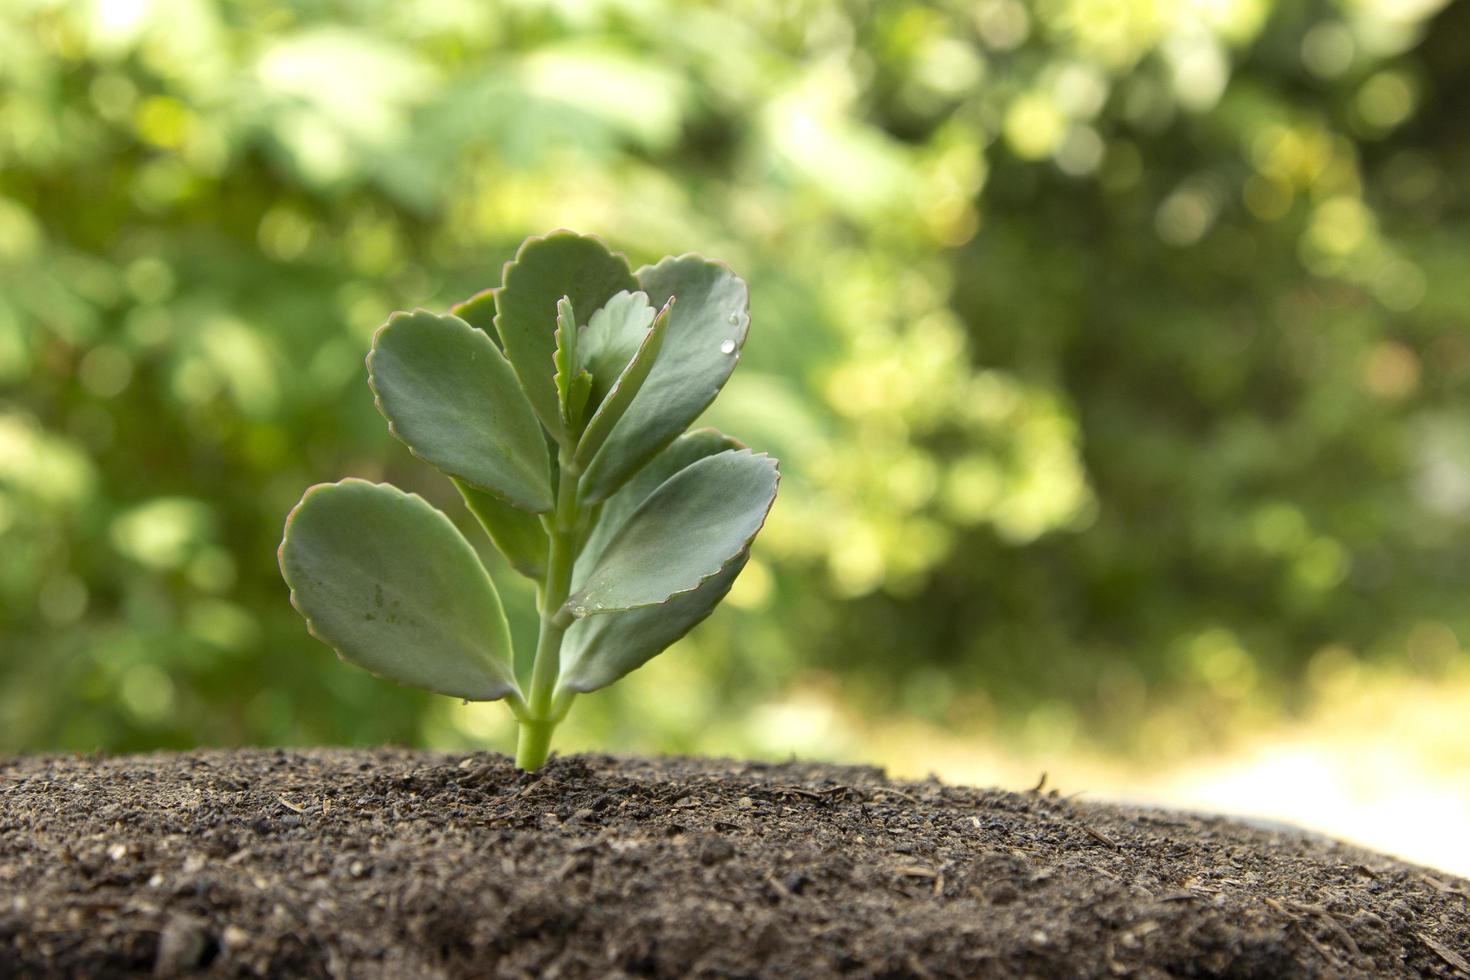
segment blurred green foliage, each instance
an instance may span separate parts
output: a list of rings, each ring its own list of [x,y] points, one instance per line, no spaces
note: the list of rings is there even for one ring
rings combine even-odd
[[[1470,633],[1470,397],[1470,226],[1470,7],[1414,2],[1008,0],[690,4],[661,0],[471,2],[467,0],[10,0],[0,7],[0,749],[499,738],[480,714],[348,671],[306,636],[285,598],[274,556],[284,514],[307,484],[352,473],[417,489],[471,527],[448,485],[413,465],[374,412],[361,363],[371,331],[395,308],[443,308],[490,284],[521,238],[559,226],[600,233],[637,262],[692,249],[726,260],[751,282],[754,327],[742,369],[709,419],[784,459],[783,497],[729,606],[657,666],[659,682],[584,698],[572,719],[617,747],[823,752],[780,707],[792,691],[825,691],[857,713],[910,714],[960,729],[1033,724],[1115,739],[1196,743],[1241,706],[1287,707],[1309,663],[1365,657],[1448,661]],[[532,597],[497,565],[513,619]],[[1140,723],[1174,708],[1170,726]]]

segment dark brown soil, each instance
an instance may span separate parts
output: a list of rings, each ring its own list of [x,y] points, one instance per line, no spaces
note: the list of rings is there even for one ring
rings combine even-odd
[[[1307,835],[1209,818],[1070,801],[1059,796],[887,781],[878,770],[814,765],[571,757],[526,777],[501,756],[324,750],[217,752],[108,759],[44,757],[0,760],[0,977],[32,976],[509,977],[1470,977],[1470,883]]]

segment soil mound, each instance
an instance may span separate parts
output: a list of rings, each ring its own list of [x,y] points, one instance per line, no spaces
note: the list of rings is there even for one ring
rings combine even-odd
[[[925,782],[895,783],[870,768],[682,759],[559,758],[529,777],[501,756],[381,750],[251,751],[109,758],[39,757],[0,760],[0,976],[539,977],[1094,977],[1185,978],[1470,977],[1470,883],[1320,838],[1224,820]]]

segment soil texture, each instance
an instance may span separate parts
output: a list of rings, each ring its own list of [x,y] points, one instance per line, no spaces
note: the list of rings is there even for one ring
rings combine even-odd
[[[1082,802],[1040,790],[1021,793],[889,780],[871,768],[680,759],[557,758],[536,775],[519,774],[504,756],[382,750],[204,752],[116,758],[36,757],[0,759],[0,977],[651,977],[1470,978],[1470,883],[1300,832],[1208,817]]]

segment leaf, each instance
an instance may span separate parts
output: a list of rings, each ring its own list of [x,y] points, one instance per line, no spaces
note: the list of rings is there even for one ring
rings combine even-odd
[[[414,455],[478,488],[496,494],[514,506],[537,513],[550,510],[553,504],[546,442],[505,357],[486,334],[456,317],[420,310],[410,314],[396,314],[376,333],[368,359],[369,377],[379,409],[388,420],[391,433],[405,443]]]
[[[724,265],[693,255],[667,258],[637,271],[638,280],[654,306],[663,306],[673,295],[678,297],[659,358],[636,399],[585,472],[582,483],[584,499],[592,503],[610,496],[635,472],[695,421],[713,400],[733,370],[749,326],[747,285]]]
[[[749,544],[762,525],[775,497],[779,477],[776,462],[767,455],[742,450],[722,452],[694,462],[660,485],[628,519],[607,546],[579,590],[568,599],[565,608],[578,617],[655,605],[693,590],[738,556]]]
[[[390,680],[469,700],[495,700],[518,690],[513,674],[511,637],[497,591],[475,552],[446,516],[419,497],[388,485],[350,479],[309,488],[288,517],[279,555],[281,571],[291,591],[291,601],[306,620],[310,633],[330,646],[344,659]]]
[[[602,504],[587,539],[582,545],[575,565],[572,583],[573,592],[579,589],[611,540],[643,502],[664,482],[696,461],[721,452],[748,448],[737,440],[712,428],[701,428],[680,436],[644,467],[616,493]]]
[[[579,372],[573,377],[570,390],[568,408],[571,430],[573,434],[580,432],[583,428],[592,387],[592,377],[590,373],[584,370]]]
[[[748,559],[748,549],[693,591],[678,595],[659,605],[579,619],[565,633],[559,688],[585,693],[607,686],[657,655],[706,618],[726,595]],[[602,515],[578,559],[574,582],[579,584],[629,515],[666,480],[698,459],[731,449],[744,448],[736,441],[712,429],[701,429],[678,438],[604,504]]]
[[[579,357],[582,366],[591,372],[593,379],[591,405],[598,406],[630,363],[648,334],[657,312],[648,302],[646,293],[622,291],[614,296],[601,308],[594,312],[579,341]]]
[[[672,297],[654,320],[637,350],[612,387],[601,401],[578,442],[575,458],[579,465],[585,465],[598,451],[632,404],[655,365],[663,344],[671,308],[676,301]]]
[[[563,424],[574,437],[581,432],[583,416],[591,388],[591,375],[578,367],[578,330],[573,309],[569,300],[564,296],[557,304],[557,328],[555,333],[554,378],[557,389]]]
[[[450,306],[450,313],[458,317],[477,329],[482,330],[499,345],[499,339],[494,329],[493,322],[495,311],[494,289],[486,289],[457,304]]]
[[[513,261],[505,266],[503,286],[495,292],[496,316],[494,322],[506,352],[537,417],[560,442],[567,439],[552,369],[555,347],[556,308],[559,299],[567,297],[576,310],[599,310],[617,292],[638,288],[623,256],[610,252],[599,239],[559,230],[543,238],[532,237],[524,242]]]
[[[538,581],[544,579],[548,554],[548,539],[540,519],[531,513],[514,507],[455,478],[454,483],[472,513],[500,552],[517,572]]]
[[[590,616],[576,621],[565,635],[562,651],[563,663],[557,689],[588,693],[613,683],[658,655],[708,617],[729,592],[749,557],[748,548],[693,591],[674,596],[664,603],[606,615]]]

